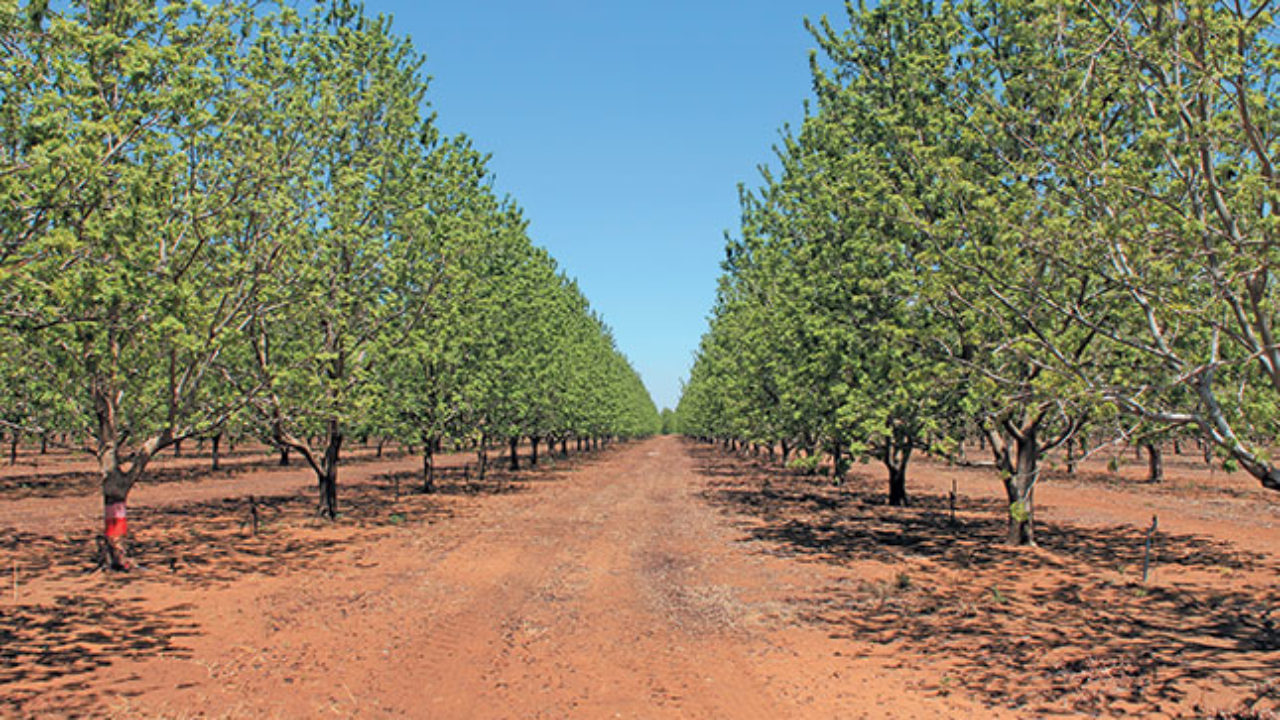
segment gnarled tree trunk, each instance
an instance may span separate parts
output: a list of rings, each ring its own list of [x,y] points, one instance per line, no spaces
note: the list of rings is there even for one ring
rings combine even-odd
[[[104,529],[100,541],[102,566],[112,570],[127,571],[133,568],[125,546],[127,534],[127,499],[129,492],[143,474],[147,465],[152,458],[176,439],[171,427],[147,439],[125,456],[121,455],[124,437],[119,426],[117,400],[120,395],[108,386],[96,385],[92,392],[98,426],[96,441],[104,508]]]
[[[121,472],[114,459],[103,464],[102,477],[104,512],[104,528],[101,545],[104,555],[100,562],[109,569],[119,571],[127,571],[132,569],[133,565],[128,556],[125,542],[128,532],[126,514],[127,496],[133,484],[130,473]]]
[[[1012,545],[1035,545],[1034,530],[1034,489],[1038,476],[1041,447],[1038,441],[1041,420],[1037,416],[1017,427],[1007,421],[1004,425],[1013,442],[1013,448],[1000,432],[992,428],[986,429],[986,439],[991,449],[1009,502],[1007,540]]]
[[[1162,482],[1164,478],[1163,471],[1163,460],[1162,451],[1158,444],[1153,442],[1144,444],[1148,457],[1148,481],[1154,483]]]
[[[909,460],[914,448],[913,442],[904,434],[894,434],[889,439],[882,450],[882,461],[888,470],[889,490],[889,505],[899,507],[907,506],[909,502],[906,486],[906,474]]]
[[[336,420],[330,420],[327,446],[324,454],[319,477],[320,503],[320,513],[330,520],[336,520],[338,512],[337,487],[338,468],[340,461],[340,450],[344,437]]]
[[[1015,545],[1035,545],[1034,506],[1034,492],[1039,472],[1040,449],[1037,439],[1039,427],[1035,425],[1026,431],[1023,437],[1015,439],[1017,466],[1005,482],[1007,494],[1010,504],[1008,542]]]

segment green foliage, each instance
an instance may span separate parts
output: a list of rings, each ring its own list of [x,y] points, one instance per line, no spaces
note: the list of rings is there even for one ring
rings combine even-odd
[[[14,2],[0,6],[0,423],[34,433],[55,430],[88,436],[101,464],[107,501],[122,501],[156,451],[187,436],[255,434],[300,452],[324,482],[335,482],[343,438],[375,435],[413,442],[508,436],[633,436],[659,431],[659,417],[640,380],[577,288],[527,236],[527,225],[515,203],[495,197],[485,159],[466,137],[442,138],[427,107],[421,57],[408,41],[392,34],[388,17],[368,17],[360,5],[338,0],[310,9],[172,2],[66,3],[32,18]]]
[[[787,466],[790,469],[810,473],[815,473],[821,463],[821,456],[816,455],[803,456],[797,455],[788,461]]]
[[[994,456],[1022,542],[1032,542],[1033,497],[1044,453],[1070,441],[1086,422],[1095,442],[1104,431],[1129,439],[1201,435],[1272,489],[1280,486],[1268,449],[1276,444],[1280,378],[1275,263],[1280,66],[1275,19],[1263,5],[1198,2],[1139,7],[1122,2],[1080,5],[1021,0],[928,3],[917,0],[889,0],[873,6],[849,3],[843,29],[824,19],[809,26],[819,47],[811,59],[815,98],[801,127],[786,132],[759,191],[743,192],[741,237],[729,240],[714,311],[677,410],[684,432],[698,437],[772,442],[877,457],[895,474],[916,447],[950,456],[965,438],[981,432]]]
[[[222,384],[236,382],[234,363],[247,324],[260,310],[257,288],[275,269],[281,242],[273,226],[257,233],[242,224],[262,190],[281,179],[274,164],[264,161],[257,136],[245,131],[244,109],[258,106],[273,90],[268,84],[230,81],[254,70],[246,47],[259,22],[247,8],[230,3],[207,5],[172,2],[163,4],[121,3],[102,6],[76,2],[48,14],[39,28],[15,21],[16,5],[0,8],[5,71],[0,116],[4,247],[0,255],[0,354],[6,361],[20,357],[40,370],[35,384],[18,383],[27,401],[24,424],[90,435],[111,495],[123,496],[153,454],[165,445],[220,425],[231,411]]]
[[[670,408],[663,408],[660,413],[660,430],[661,434],[666,435],[674,434],[679,432],[677,413]]]

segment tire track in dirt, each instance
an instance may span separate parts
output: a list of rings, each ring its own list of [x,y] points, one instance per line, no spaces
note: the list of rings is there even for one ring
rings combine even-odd
[[[551,489],[540,501],[476,529],[475,537],[439,562],[431,577],[462,589],[465,603],[431,622],[425,631],[432,638],[427,665],[439,686],[450,690],[432,698],[432,714],[444,717],[488,715],[519,717],[562,717],[568,715],[651,715],[656,709],[691,717],[776,717],[754,678],[722,657],[707,657],[708,638],[734,626],[724,610],[715,615],[696,603],[698,553],[707,543],[688,542],[688,533],[671,507],[671,498],[683,494],[681,467],[671,468],[671,456],[651,455],[647,445],[628,448],[591,470],[592,481]],[[747,679],[741,686],[729,687],[724,677],[733,674]],[[675,536],[685,540],[676,547],[668,540]]]
[[[205,715],[298,717],[319,712],[368,717],[615,717],[770,718],[786,715],[751,664],[742,606],[732,589],[706,574],[730,552],[715,512],[693,498],[689,462],[676,440],[667,439],[626,446],[550,480],[529,482],[527,491],[485,498],[476,511],[349,550],[326,570],[255,580],[190,596],[205,632],[192,644],[192,659],[142,660],[111,669],[124,680],[114,690],[131,697],[128,708],[136,715]]]

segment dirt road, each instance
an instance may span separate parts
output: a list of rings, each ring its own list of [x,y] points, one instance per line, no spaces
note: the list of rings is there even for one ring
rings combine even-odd
[[[242,525],[181,537],[181,558],[130,579],[50,573],[21,586],[19,599],[5,604],[0,688],[22,715],[147,717],[698,718],[1018,717],[1051,715],[1077,708],[1157,709],[1142,697],[1114,706],[1105,695],[1109,688],[1130,694],[1150,665],[1105,665],[1097,678],[1063,659],[1063,681],[1102,705],[1072,705],[1081,698],[1047,692],[1034,707],[981,679],[1011,657],[979,635],[985,625],[1043,656],[1057,649],[1035,624],[1017,626],[1021,598],[1015,581],[991,600],[981,552],[966,550],[964,579],[952,583],[940,557],[902,556],[896,566],[880,555],[906,546],[863,537],[846,555],[837,534],[816,542],[812,512],[836,511],[847,517],[866,505],[856,494],[808,485],[760,490],[744,461],[719,459],[675,438],[658,438],[610,450],[585,464],[526,476],[495,495],[418,496],[395,503],[365,499],[366,512],[336,526],[287,524],[245,540]],[[1067,570],[1053,557],[1031,581],[1056,598],[1094,578]],[[1046,601],[1037,605],[1060,643],[1074,617]],[[1266,647],[1245,657],[1260,677],[1273,676],[1279,654]],[[1183,684],[1165,698],[1173,716],[1195,707]],[[1109,577],[1098,579],[1099,591],[1134,600]],[[1007,685],[1031,687],[1018,672],[1045,672],[1008,666]],[[956,603],[952,616],[932,588],[936,580]],[[147,547],[153,558],[180,551],[158,543]],[[1274,579],[1274,564],[1245,571]],[[1086,633],[1106,634],[1105,625],[1087,620]],[[822,556],[804,557],[795,548],[821,547]],[[1110,595],[1089,598],[1107,606]],[[947,654],[929,652],[936,641]],[[962,518],[979,512],[962,506]]]
[[[691,460],[676,439],[664,438],[625,447],[583,469],[530,481],[527,491],[490,497],[445,523],[404,523],[333,554],[327,566],[246,578],[215,587],[172,586],[162,577],[96,589],[142,617],[154,616],[165,641],[159,651],[129,652],[94,670],[9,686],[18,691],[40,686],[39,695],[22,693],[24,713],[105,712],[121,716],[308,717],[333,714],[360,717],[694,717],[737,718],[893,716],[880,712],[901,698],[902,690],[877,660],[858,678],[823,633],[791,626],[786,596],[820,579],[808,568],[750,552],[733,542],[737,534],[712,507],[698,500]],[[901,709],[900,717],[912,717],[922,709],[917,705]],[[44,590],[58,596],[74,580]]]

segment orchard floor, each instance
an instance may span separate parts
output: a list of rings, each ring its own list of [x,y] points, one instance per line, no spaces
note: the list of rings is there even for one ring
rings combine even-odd
[[[1055,717],[1059,716],[1270,717],[1280,702],[1280,539],[1280,499],[1241,474],[1212,474],[1188,458],[1169,459],[1169,481],[1156,487],[1135,481],[1137,466],[1110,473],[1096,460],[1071,479],[1056,473],[1038,490],[1039,549],[1001,545],[1005,504],[993,472],[918,462],[910,469],[911,508],[887,508],[878,468],[859,465],[842,487],[676,438],[657,438],[478,482],[449,457],[438,494],[416,493],[417,458],[360,456],[341,476],[344,515],[336,525],[314,520],[311,477],[303,469],[273,467],[265,455],[242,454],[211,476],[197,458],[164,461],[155,482],[137,487],[131,499],[132,548],[143,569],[127,575],[90,573],[100,508],[86,469],[69,460],[0,469],[0,527],[6,534],[0,614],[0,716],[69,717],[772,718]],[[1152,575],[1142,582],[1143,544],[1153,514],[1159,516]]]

